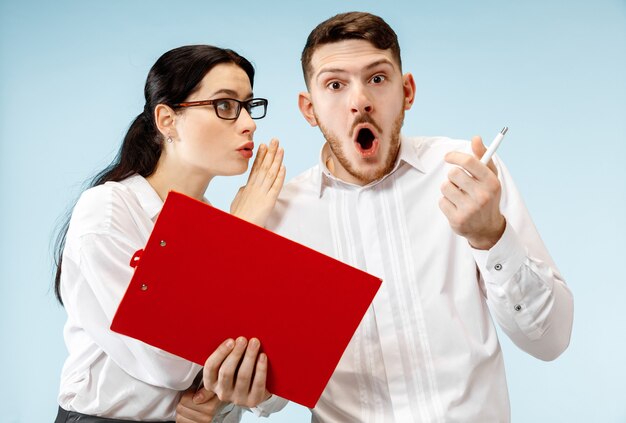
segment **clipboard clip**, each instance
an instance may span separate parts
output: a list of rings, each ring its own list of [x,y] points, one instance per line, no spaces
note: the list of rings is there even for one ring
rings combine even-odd
[[[142,255],[144,251],[143,249],[139,249],[141,250],[137,250],[132,257],[129,264],[130,264],[131,267],[136,268],[138,265],[140,261]]]

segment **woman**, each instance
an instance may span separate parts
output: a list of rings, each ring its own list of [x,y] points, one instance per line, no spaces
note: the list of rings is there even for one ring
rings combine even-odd
[[[204,371],[204,387],[197,391],[190,387],[202,368],[197,365],[110,330],[111,320],[133,274],[129,261],[134,252],[144,247],[168,192],[174,190],[204,201],[204,193],[213,177],[242,174],[246,170],[253,151],[254,120],[265,116],[267,100],[252,97],[254,70],[249,61],[232,51],[205,45],[177,47],[160,57],[149,72],[145,87],[145,108],[131,125],[115,161],[97,176],[75,205],[69,224],[60,236],[54,292],[69,316],[63,333],[69,353],[62,372],[57,422],[140,421],[209,421],[217,414],[217,421],[237,421],[242,411],[233,404],[249,407],[260,405],[263,414],[283,407],[285,402],[265,390],[267,360],[256,339],[227,340],[208,358]],[[275,202],[284,180],[283,152],[274,139],[269,146],[260,145],[247,185],[239,191],[231,207],[231,213],[256,224],[263,225]]]

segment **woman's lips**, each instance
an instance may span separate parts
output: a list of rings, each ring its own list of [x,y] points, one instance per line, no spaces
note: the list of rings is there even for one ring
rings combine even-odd
[[[244,158],[249,159],[253,156],[253,152],[252,150],[244,149],[240,149],[242,150],[238,150],[238,151]]]
[[[253,155],[254,143],[252,142],[248,142],[242,146],[237,150],[243,157],[248,159],[252,157]]]

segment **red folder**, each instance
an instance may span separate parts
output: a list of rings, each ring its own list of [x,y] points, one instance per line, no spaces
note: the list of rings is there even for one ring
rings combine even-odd
[[[226,339],[241,336],[258,338],[268,358],[269,368],[267,388],[270,392],[308,407],[314,407],[381,283],[380,279],[262,228],[179,193],[170,192],[144,250],[137,253],[130,262],[136,270],[112,322],[111,329],[202,365],[210,354]]]

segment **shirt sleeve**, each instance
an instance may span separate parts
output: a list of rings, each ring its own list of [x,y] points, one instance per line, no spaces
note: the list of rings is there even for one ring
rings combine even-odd
[[[155,386],[178,390],[183,390],[190,386],[195,376],[200,371],[201,366],[173,355],[132,338],[111,331],[110,326],[114,315],[132,277],[134,269],[128,264],[138,246],[132,239],[109,233],[104,234],[90,233],[80,236],[77,268],[79,274],[71,295],[76,296],[74,300],[69,301],[73,306],[72,312],[81,326],[116,364],[131,376]]]
[[[507,170],[501,162],[496,161],[502,186],[501,210],[507,221],[505,231],[500,240],[489,251],[473,250],[474,257],[485,285],[488,302],[496,320],[505,332],[518,347],[541,360],[552,360],[559,356],[569,345],[573,321],[573,298],[570,291],[549,254],[532,221],[520,195]]]
[[[267,417],[271,414],[279,411],[283,409],[289,401],[285,399],[276,395],[271,395],[267,400],[254,407],[250,410],[258,417]]]

